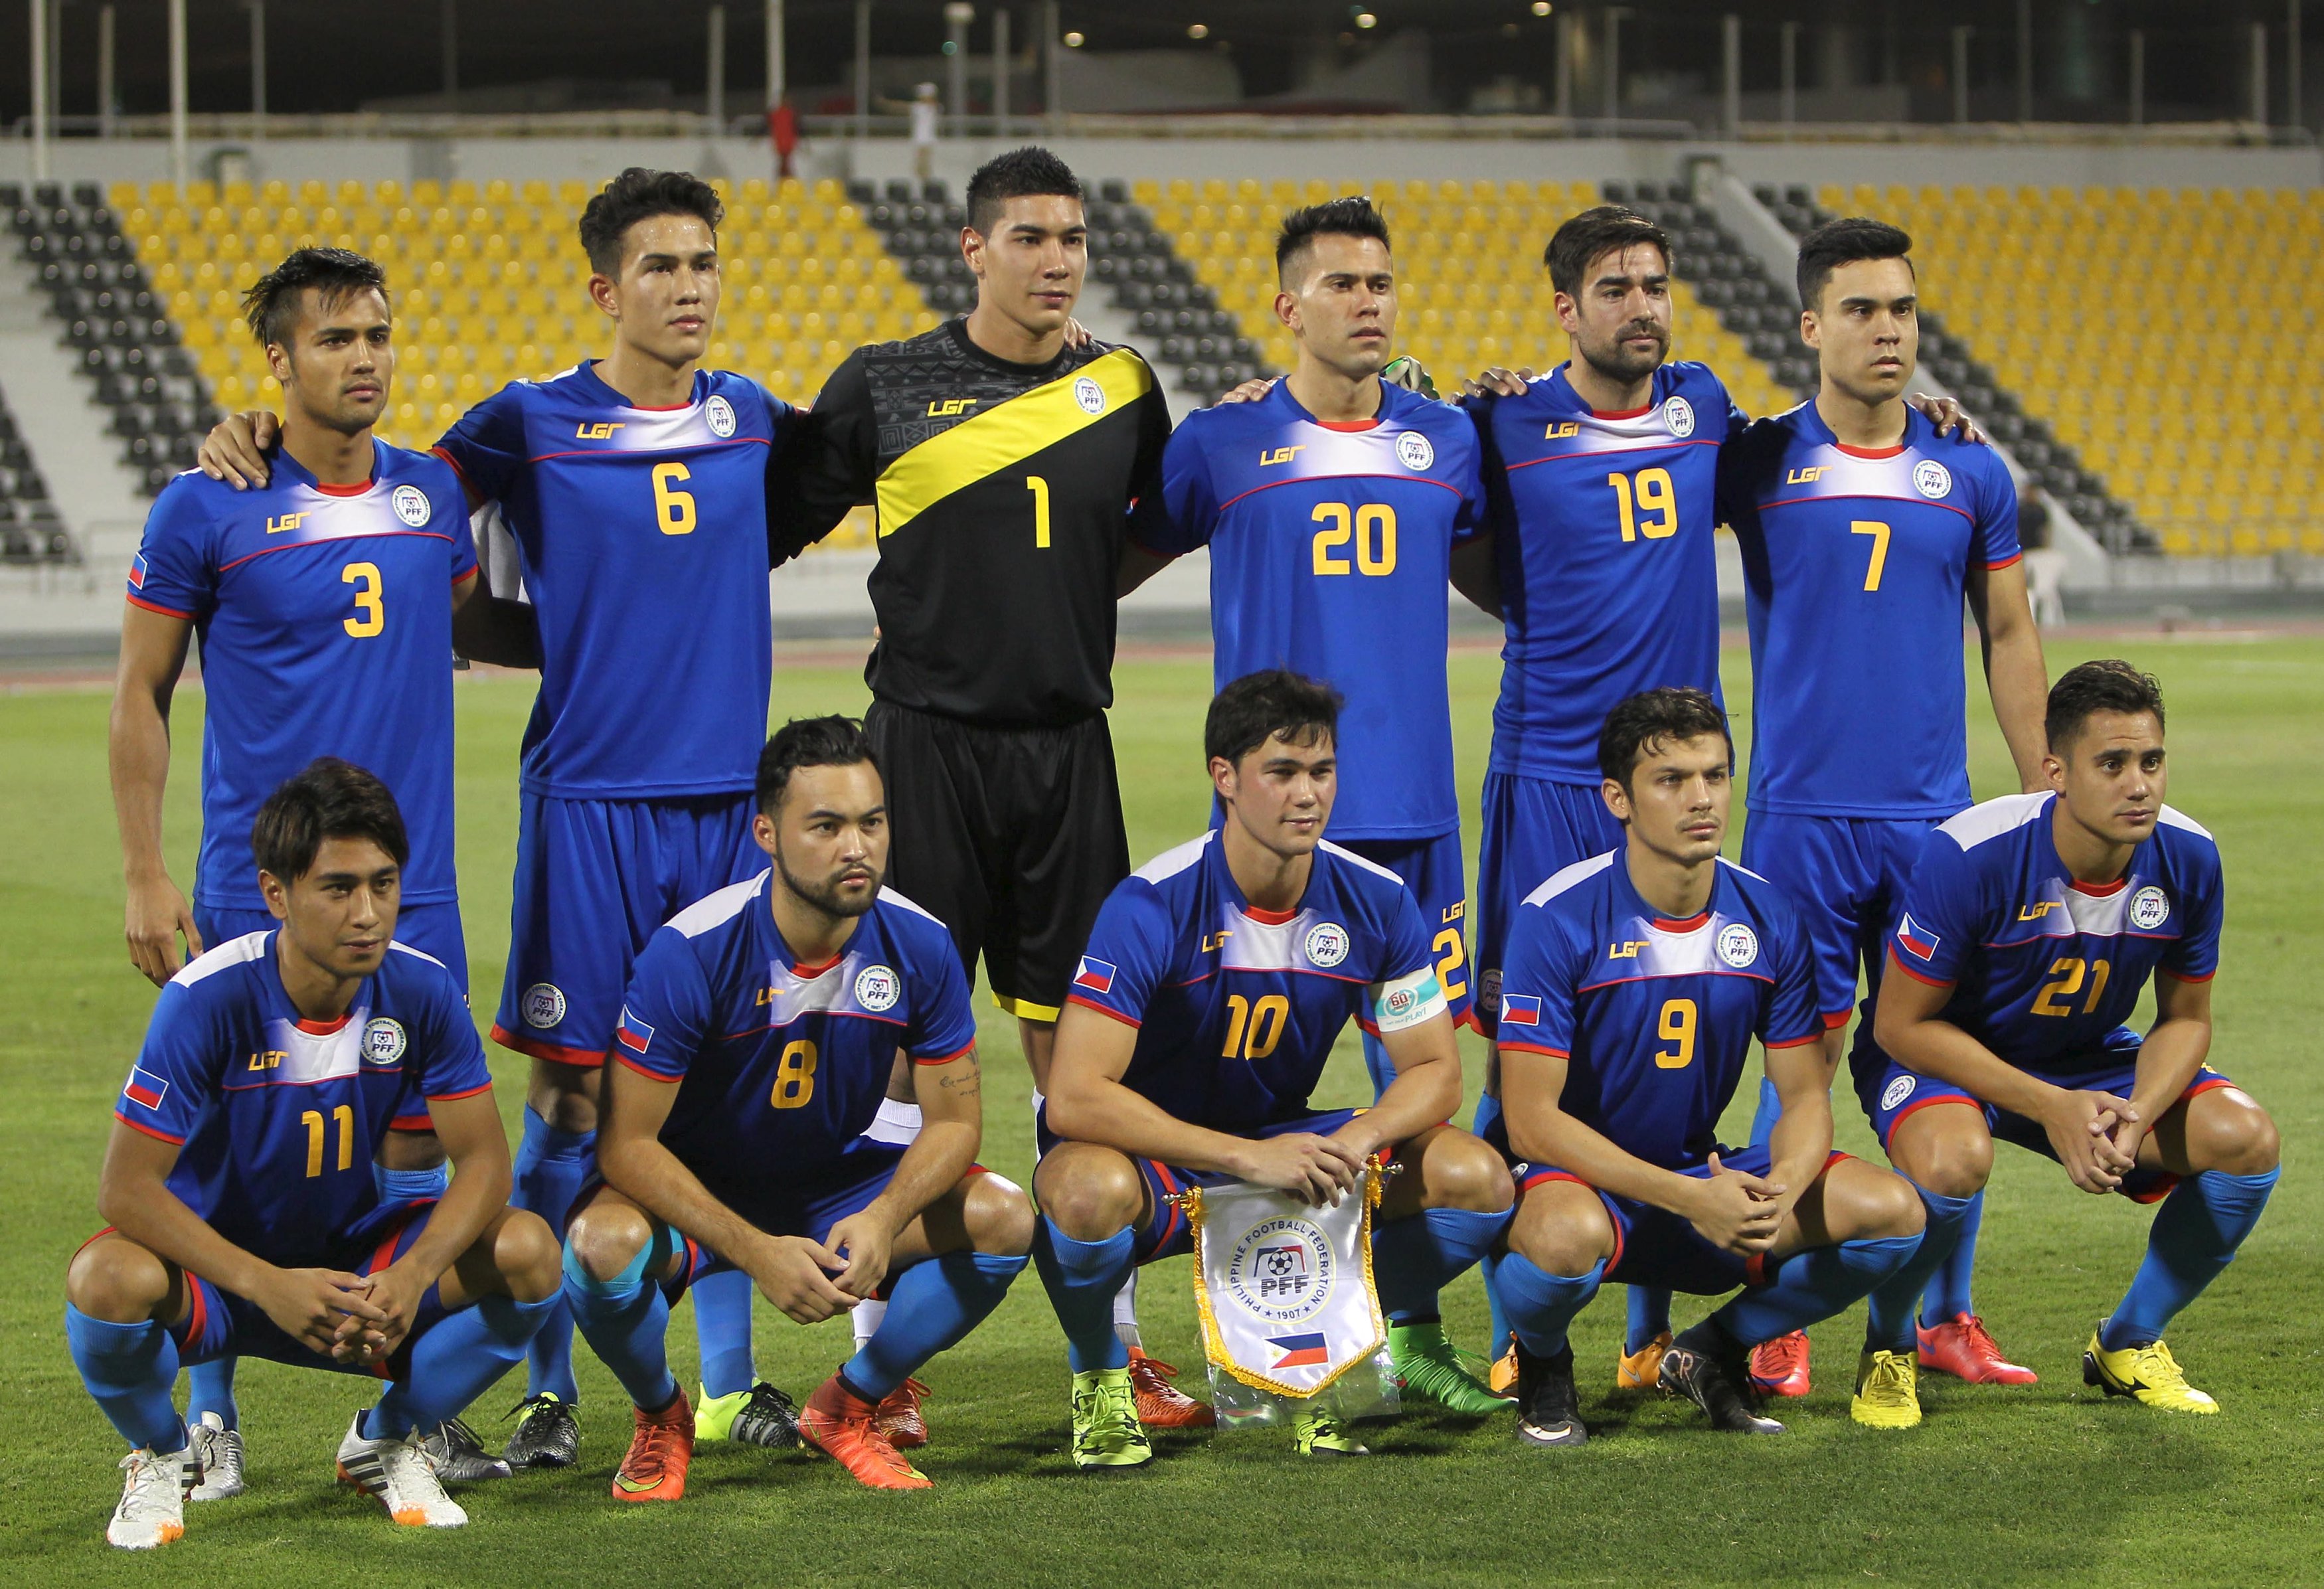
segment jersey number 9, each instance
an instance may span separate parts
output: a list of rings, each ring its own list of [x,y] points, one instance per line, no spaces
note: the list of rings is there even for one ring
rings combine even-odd
[[[654,466],[651,476],[657,524],[663,534],[675,536],[691,534],[696,527],[696,502],[689,493],[674,489],[675,483],[690,480],[690,472],[684,464],[670,462]]]
[[[1639,470],[1634,476],[1615,472],[1606,477],[1616,494],[1622,541],[1628,544],[1642,535],[1647,539],[1667,539],[1675,534],[1679,527],[1674,483],[1668,471],[1659,467]]]
[[[1691,1064],[1695,1055],[1698,1011],[1695,1002],[1689,998],[1674,998],[1666,1001],[1662,1008],[1657,1025],[1658,1036],[1673,1046],[1667,1049],[1657,1049],[1654,1056],[1655,1067],[1665,1069],[1683,1069]]]
[[[812,1098],[817,1062],[817,1051],[814,1041],[798,1039],[788,1043],[780,1055],[770,1095],[770,1104],[777,1110],[794,1109],[805,1106]]]
[[[1325,527],[1316,531],[1312,542],[1313,573],[1319,577],[1359,572],[1369,577],[1393,574],[1397,562],[1397,523],[1393,508],[1386,504],[1365,504],[1351,510],[1346,503],[1318,503],[1310,518]],[[1333,550],[1347,547],[1353,542],[1354,561]]]

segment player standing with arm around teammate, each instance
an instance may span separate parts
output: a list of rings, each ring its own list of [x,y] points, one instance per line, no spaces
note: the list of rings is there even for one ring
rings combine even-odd
[[[1373,1250],[1379,1305],[1390,1318],[1430,1307],[1440,1289],[1488,1252],[1506,1224],[1512,1196],[1508,1177],[1484,1143],[1444,1122],[1461,1100],[1460,1060],[1429,936],[1410,889],[1393,873],[1323,838],[1336,797],[1338,696],[1326,686],[1278,670],[1233,680],[1213,701],[1204,730],[1210,777],[1225,815],[1222,827],[1156,859],[1114,889],[1088,942],[1060,1028],[1036,1189],[1042,1214],[1033,1252],[1070,1348],[1074,1462],[1085,1470],[1142,1465],[1153,1455],[1136,1409],[1126,1347],[1110,1324],[1111,1300],[1134,1266],[1191,1250],[1186,1218],[1164,1200],[1183,1187],[1239,1179],[1325,1203],[1353,1186],[1371,1154],[1402,1161],[1377,1211]],[[1397,1075],[1369,1111],[1314,1111],[1308,1100],[1350,1016],[1381,1036]],[[1301,1402],[1293,1430],[1301,1455],[1365,1455],[1365,1449],[1325,1406]]]
[[[1171,557],[1210,547],[1215,686],[1273,667],[1330,682],[1346,697],[1335,734],[1339,788],[1333,809],[1334,843],[1398,874],[1416,896],[1454,1023],[1469,1020],[1471,988],[1465,946],[1466,899],[1444,661],[1448,642],[1447,582],[1490,586],[1490,547],[1476,535],[1481,494],[1475,430],[1458,411],[1380,379],[1393,349],[1397,300],[1388,226],[1368,199],[1348,198],[1286,215],[1277,243],[1277,316],[1294,333],[1296,368],[1256,402],[1224,404],[1187,416],[1165,448],[1163,490],[1137,514],[1131,531],[1144,549]],[[1505,1404],[1462,1368],[1432,1298],[1407,1316],[1390,1316],[1390,1349],[1402,1388],[1468,1414],[1496,1412]],[[1366,1030],[1362,1046],[1378,1094],[1397,1076],[1381,1039]]]
[[[1912,865],[1931,827],[1969,806],[1963,677],[1956,666],[1964,597],[1978,630],[1993,707],[2024,790],[2042,788],[2043,662],[2016,540],[2016,489],[2000,456],[1964,437],[1943,438],[1904,397],[1916,364],[1918,283],[1904,231],[1862,217],[1831,222],[1803,239],[1797,262],[1803,339],[1819,354],[1821,386],[1815,400],[1748,427],[1720,457],[1721,510],[1741,545],[1752,651],[1755,728],[1743,864],[1787,890],[1813,943],[1827,1073],[1837,1072],[1861,967],[1876,987]],[[2031,1383],[2034,1373],[2006,1360],[1969,1303],[1969,1261],[1981,1199],[1960,1210],[1931,1205],[1932,1225],[1963,1233],[1946,1268],[1955,1280],[1932,1280],[1920,1340],[1921,1360],[1967,1379]],[[1761,1347],[1752,1369],[1763,1390],[1804,1395],[1809,1381],[1806,1335],[1795,1333]],[[1764,1146],[1775,1113],[1772,1084],[1765,1082],[1752,1143]]]
[[[2249,1095],[2207,1064],[2224,906],[2219,850],[2209,832],[2163,802],[2168,781],[2160,685],[2125,661],[2094,661],[2069,670],[2048,694],[2044,770],[2051,791],[1988,800],[1944,823],[1927,839],[1887,948],[1888,965],[1853,1056],[1858,1094],[1893,1161],[1932,1202],[1974,1198],[1988,1178],[1997,1137],[2057,1159],[2078,1188],[2159,1202],[2144,1261],[2124,1297],[2091,1336],[2082,1361],[2086,1382],[2156,1408],[2202,1415],[2218,1411],[2215,1399],[2189,1386],[2163,1336],[2168,1324],[2222,1271],[2257,1222],[2280,1174],[2277,1127]],[[1910,1348],[1917,1285],[1908,1270],[1885,1318],[1893,1351]],[[2126,1024],[2151,980],[2157,1019],[2143,1038]],[[1915,1263],[1924,1273],[1941,1251]]]
[[[171,1397],[178,1366],[232,1352],[390,1380],[375,1405],[357,1415],[337,1449],[337,1473],[406,1526],[459,1527],[466,1515],[445,1495],[420,1434],[452,1418],[520,1358],[557,1298],[556,1240],[540,1218],[506,1206],[510,1160],[484,1057],[459,987],[440,961],[393,940],[408,838],[394,800],[379,779],[326,757],[273,790],[254,818],[252,840],[274,928],[217,945],[170,980],[118,1100],[99,1196],[108,1227],[78,1251],[67,1274],[66,1338],[87,1388],[133,1448],[107,1539],[117,1547],[149,1548],[179,1539],[195,1453]],[[374,1152],[418,1096],[457,1169],[441,1197],[383,1197],[370,1170]]]
[[[1732,746],[1720,707],[1702,691],[1657,688],[1620,703],[1608,717],[1600,740],[1603,800],[1627,833],[1623,848],[1562,870],[1528,895],[1511,927],[1501,995],[1502,1117],[1493,1131],[1510,1156],[1522,1198],[1496,1279],[1517,1336],[1520,1439],[1541,1447],[1583,1443],[1567,1326],[1605,1279],[1711,1296],[1748,1288],[1670,1344],[1659,1365],[1660,1383],[1692,1399],[1720,1430],[1776,1434],[1784,1426],[1753,1411],[1744,1361],[1748,1347],[1840,1312],[1908,1261],[1921,1243],[1923,1210],[1904,1179],[1831,1150],[1831,1122],[1809,944],[1781,890],[1719,857],[1731,796]],[[1767,1147],[1727,1150],[1713,1133],[1738,1084],[1755,1036],[1786,1108]]]
[[[242,494],[192,470],[173,479],[155,502],[130,574],[108,751],[128,892],[127,931],[134,963],[159,986],[180,971],[179,935],[192,955],[272,925],[251,849],[252,822],[264,797],[318,753],[337,754],[376,773],[408,813],[414,854],[400,895],[401,940],[440,959],[466,994],[468,969],[454,866],[452,653],[519,667],[538,665],[530,611],[484,588],[458,481],[439,459],[379,443],[372,430],[391,398],[395,352],[385,275],[374,261],[340,249],[298,249],[244,294],[244,318],[286,396],[278,476],[263,490]],[[207,706],[202,752],[202,835],[191,909],[170,877],[161,847],[161,807],[170,759],[170,707],[193,638],[198,633]],[[230,1355],[194,1370],[189,1414],[203,1470],[193,1500],[240,1494],[244,1456]],[[422,1108],[381,1143],[383,1195],[432,1197],[444,1190],[443,1153]],[[459,1425],[430,1435],[445,1476],[465,1481],[506,1474]]]

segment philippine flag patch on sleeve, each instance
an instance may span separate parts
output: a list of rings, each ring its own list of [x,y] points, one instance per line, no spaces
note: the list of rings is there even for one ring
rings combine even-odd
[[[134,1065],[132,1072],[124,1091],[124,1096],[147,1109],[158,1111],[161,1105],[169,1087],[168,1080]]]
[[[1499,1025],[1531,1027],[1539,1025],[1541,1006],[1539,995],[1514,994],[1504,993]]]
[[[1085,956],[1081,957],[1073,986],[1102,994],[1109,993],[1118,967],[1111,963]]]
[[[1924,962],[1933,959],[1941,943],[1940,936],[1930,932],[1906,914],[1902,918],[1897,931],[1898,941],[1906,949]]]

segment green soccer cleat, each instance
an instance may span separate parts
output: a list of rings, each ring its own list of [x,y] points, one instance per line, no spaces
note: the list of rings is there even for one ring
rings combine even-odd
[[[1902,1429],[1918,1426],[1923,1415],[1917,1397],[1917,1358],[1914,1353],[1896,1353],[1886,1350],[1868,1350],[1861,1353],[1856,1390],[1851,1400],[1850,1416],[1855,1422],[1873,1427]]]
[[[760,1381],[748,1390],[712,1399],[706,1390],[695,1411],[695,1437],[697,1444],[722,1441],[775,1449],[795,1448],[801,1444],[796,1405],[790,1396],[768,1381]]]
[[[1299,1455],[1308,1456],[1365,1456],[1370,1454],[1347,1425],[1330,1410],[1311,1403],[1302,1404],[1294,1423],[1295,1448]]]
[[[1071,1396],[1073,1425],[1073,1457],[1077,1467],[1085,1472],[1134,1468],[1150,1461],[1154,1452],[1136,1413],[1135,1392],[1126,1367],[1074,1373]]]
[[[1452,1344],[1441,1322],[1389,1326],[1388,1339],[1396,1381],[1402,1390],[1434,1402],[1456,1413],[1479,1417],[1508,1409],[1513,1403],[1494,1392],[1466,1367],[1462,1354]]]

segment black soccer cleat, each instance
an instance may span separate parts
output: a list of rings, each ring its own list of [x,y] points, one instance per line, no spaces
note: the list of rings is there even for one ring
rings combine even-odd
[[[797,1404],[788,1394],[767,1381],[759,1381],[744,1395],[738,1405],[728,1409],[722,1437],[734,1443],[772,1449],[790,1449],[801,1445]],[[705,1415],[709,1404],[696,1409],[696,1441],[707,1437]]]
[[[522,1415],[519,1426],[505,1447],[502,1457],[512,1470],[568,1467],[577,1461],[579,1437],[577,1419],[573,1407],[549,1391],[528,1396],[509,1416]]]
[[[1665,1353],[1660,1370],[1660,1385],[1666,1391],[1683,1395],[1702,1409],[1714,1429],[1739,1433],[1770,1435],[1784,1432],[1784,1425],[1755,1411],[1756,1400],[1748,1390],[1748,1352],[1706,1322],[1679,1335]]]
[[[1587,1432],[1580,1416],[1573,1372],[1573,1357],[1570,1345],[1554,1356],[1535,1356],[1520,1344],[1516,1347],[1517,1364],[1517,1434],[1523,1444],[1540,1448],[1576,1446],[1586,1442]]]
[[[479,1483],[511,1476],[512,1467],[508,1462],[491,1454],[473,1429],[463,1420],[455,1417],[423,1436],[422,1446],[440,1481],[446,1484]]]

